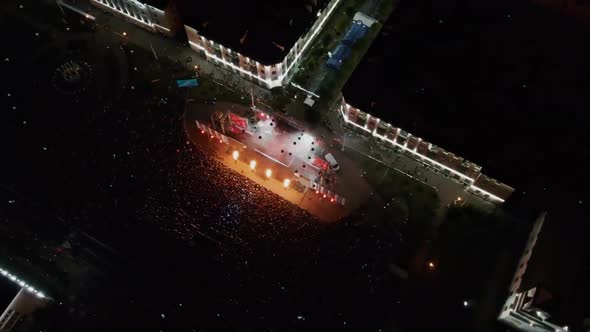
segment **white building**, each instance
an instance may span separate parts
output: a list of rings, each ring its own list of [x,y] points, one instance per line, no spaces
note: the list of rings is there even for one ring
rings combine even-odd
[[[15,285],[19,289],[10,303],[0,316],[0,332],[7,332],[18,326],[21,321],[38,309],[47,305],[48,298],[44,293],[36,289],[29,284],[4,269],[0,268],[0,278],[4,278],[7,282]]]
[[[527,332],[551,332],[590,331],[590,322],[583,321],[589,311],[588,306],[583,308],[567,307],[562,310],[563,305],[567,305],[569,300],[559,296],[568,294],[553,293],[545,288],[545,281],[554,286],[548,289],[559,290],[553,282],[549,281],[550,276],[545,275],[548,271],[553,275],[558,275],[557,282],[566,284],[575,299],[583,284],[589,280],[580,280],[579,285],[567,278],[570,274],[567,268],[575,269],[581,263],[577,260],[569,260],[578,253],[570,251],[575,245],[560,252],[562,246],[550,237],[542,239],[545,244],[550,242],[551,246],[542,246],[534,250],[546,217],[546,213],[542,213],[535,222],[529,235],[528,240],[509,288],[509,293],[498,317],[499,321],[509,326],[515,330]],[[559,237],[566,242],[576,242],[569,238],[564,238],[562,234],[552,234],[546,231],[542,234]],[[566,300],[562,303],[553,302],[561,306],[546,305],[556,299]],[[554,315],[560,311],[566,315]],[[576,325],[569,327],[567,322]],[[536,263],[531,262],[532,255]],[[580,303],[587,303],[584,298]],[[539,253],[539,249],[545,251]]]
[[[271,44],[285,52],[280,58],[263,56],[243,53],[231,49],[231,43],[236,49],[247,41],[253,43],[260,43],[261,35],[248,37],[248,27],[258,26],[258,22],[246,13],[239,13],[239,8],[245,8],[262,13],[269,11],[268,4],[273,4],[272,12],[277,13],[284,11],[283,16],[289,16],[287,4],[280,4],[267,0],[247,2],[236,4],[228,1],[223,2],[223,10],[216,9],[212,14],[213,2],[199,6],[198,11],[206,16],[217,16],[219,21],[224,20],[224,24],[217,25],[213,35],[228,35],[227,31],[235,28],[236,33],[243,34],[243,38],[225,38],[225,40],[217,40],[201,29],[184,25],[190,47],[211,61],[263,86],[269,88],[281,86],[289,82],[290,75],[306,50],[310,48],[311,43],[314,39],[325,26],[326,22],[342,0],[330,0],[325,7],[312,14],[315,19],[310,27],[306,27],[293,44],[289,42],[283,45],[279,42],[268,40],[260,52],[264,52]],[[168,36],[173,36],[180,25],[180,15],[175,0],[146,0],[142,2],[135,0],[89,0],[93,5],[110,12],[132,23],[154,32],[158,32]],[[243,21],[253,23],[246,25],[245,32],[235,27],[245,24]],[[311,4],[317,4],[319,0],[313,0],[308,3],[306,8],[311,8]],[[289,22],[300,21],[294,13]],[[273,33],[271,23],[269,28],[265,28],[266,32]],[[298,30],[291,30],[282,28],[288,34]],[[305,2],[298,0],[297,3],[304,7]],[[237,21],[241,22],[235,26],[229,26]],[[189,8],[195,3],[188,3]],[[183,18],[191,13],[184,13]]]
[[[38,309],[45,306],[47,302],[33,293],[22,287],[10,304],[8,306],[0,317],[0,332],[6,332],[10,331],[23,319]]]
[[[227,45],[223,45],[212,37],[208,36],[197,28],[185,25],[185,28],[190,46],[194,50],[204,56],[210,61],[215,63],[232,71],[247,79],[254,81],[263,86],[270,88],[281,86],[289,82],[291,72],[298,63],[305,51],[309,48],[311,43],[314,39],[325,26],[327,20],[336,9],[341,0],[331,0],[324,9],[317,11],[317,18],[311,27],[299,37],[293,45],[288,48],[288,52],[279,60],[273,63],[263,63],[264,59],[255,59],[253,55],[249,54],[243,54],[233,50]],[[249,38],[253,39],[255,36],[249,36],[249,30],[242,31],[242,37],[237,45],[247,43]],[[282,10],[281,5],[277,5],[275,10],[278,11]],[[279,48],[285,49],[285,47],[273,42]]]
[[[92,4],[106,11],[111,12],[120,17],[130,22],[153,32],[157,32],[167,36],[173,36],[178,28],[179,21],[174,1],[167,2],[163,1],[145,0],[145,2],[141,2],[134,0],[89,0]]]
[[[345,125],[354,130],[364,135],[377,138],[384,144],[391,146],[396,151],[403,153],[442,174],[461,182],[465,187],[467,191],[495,205],[503,204],[510,196],[514,192],[514,188],[482,174],[482,167],[461,157],[432,144],[425,140],[350,105],[343,98],[339,106],[338,111]]]

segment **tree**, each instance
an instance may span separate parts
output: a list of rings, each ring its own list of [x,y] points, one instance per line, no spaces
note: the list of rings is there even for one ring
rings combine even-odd
[[[275,110],[282,111],[286,106],[288,104],[291,102],[291,99],[285,92],[281,87],[275,87],[271,89],[271,97],[272,95],[271,105]]]
[[[307,107],[305,110],[304,115],[305,119],[311,124],[316,125],[320,122],[321,118],[321,114],[320,113],[316,108],[312,107]]]
[[[322,38],[321,42],[322,46],[322,49],[324,49],[329,45],[333,38],[333,37],[330,33],[326,33]]]

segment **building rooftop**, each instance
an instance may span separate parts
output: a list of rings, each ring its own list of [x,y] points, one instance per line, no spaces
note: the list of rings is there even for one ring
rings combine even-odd
[[[195,29],[205,37],[264,64],[269,65],[281,62],[290,49],[301,36],[310,29],[320,10],[324,10],[329,0],[292,0],[288,1],[262,0],[241,1],[223,0],[216,1],[195,1],[187,2],[181,13],[185,24]]]
[[[552,219],[549,213],[540,232],[518,291],[525,292],[536,287],[536,291],[532,303],[533,309],[539,310],[548,315],[547,321],[560,326],[574,326],[581,323],[583,319],[590,316],[590,309],[587,305],[587,299],[590,295],[590,244],[586,241],[584,236],[588,231],[588,226],[578,222]]]

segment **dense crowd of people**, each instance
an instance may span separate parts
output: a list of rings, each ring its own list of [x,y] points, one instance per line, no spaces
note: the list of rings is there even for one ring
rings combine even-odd
[[[151,188],[145,204],[145,212],[163,228],[185,240],[192,241],[199,237],[204,237],[224,244],[228,240],[233,244],[250,246],[269,241],[276,244],[298,241],[311,235],[318,229],[317,220],[306,211],[241,175],[227,168],[211,156],[191,147],[186,147],[180,152],[181,156],[175,169],[164,169],[169,180],[167,188]]]

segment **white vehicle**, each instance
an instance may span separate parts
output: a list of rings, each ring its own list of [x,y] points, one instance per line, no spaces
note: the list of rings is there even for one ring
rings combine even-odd
[[[337,171],[340,169],[339,165],[336,160],[331,153],[329,153],[325,155],[325,158],[329,163],[332,169],[332,170]]]

